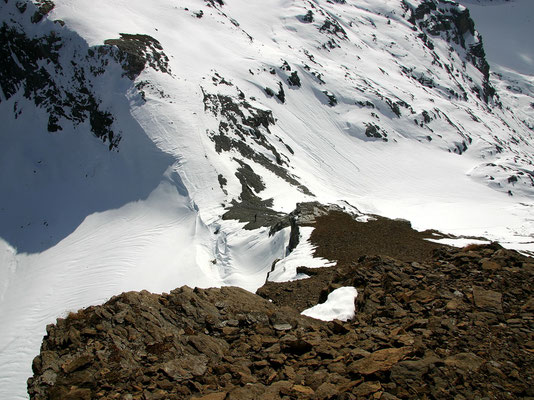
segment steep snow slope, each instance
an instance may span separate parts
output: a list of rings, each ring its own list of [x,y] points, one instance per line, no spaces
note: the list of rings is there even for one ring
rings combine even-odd
[[[253,291],[262,284],[275,259],[286,257],[289,227],[269,236],[269,226],[303,200],[354,206],[362,211],[409,219],[418,228],[435,228],[459,235],[482,235],[511,247],[532,251],[532,137],[534,124],[529,108],[515,109],[517,94],[490,76],[479,39],[464,8],[448,1],[390,0],[377,1],[231,0],[135,1],[59,0],[47,18],[37,19],[35,6],[10,0],[0,3],[5,57],[11,70],[3,70],[0,112],[3,122],[0,151],[0,181],[5,194],[0,200],[0,319],[5,322],[0,328],[0,398],[25,398],[25,383],[46,325],[57,316],[127,290],[165,291],[184,284],[195,286],[239,285]],[[298,251],[287,264],[295,265]]]
[[[90,44],[98,44],[123,32],[147,32],[156,37],[170,56],[171,76],[152,78],[165,92],[160,99],[147,102],[138,108],[143,115],[164,115],[166,120],[136,119],[169,152],[178,153],[188,167],[181,170],[208,171],[203,174],[212,184],[196,177],[187,183],[206,220],[210,220],[205,210],[213,207],[198,202],[213,203],[234,198],[241,185],[233,173],[238,166],[235,157],[259,169],[261,164],[275,174],[261,174],[264,180],[285,180],[291,187],[284,188],[286,203],[279,195],[274,197],[274,208],[290,210],[296,199],[306,198],[296,183],[303,184],[315,195],[327,193],[330,186],[334,186],[330,201],[349,196],[360,198],[375,189],[376,180],[357,172],[359,157],[375,158],[382,151],[398,154],[401,159],[417,154],[418,144],[406,153],[398,148],[408,138],[421,142],[425,153],[427,147],[458,153],[468,152],[450,163],[462,164],[461,175],[468,173],[505,193],[530,195],[532,191],[531,160],[532,131],[529,127],[529,116],[499,107],[499,98],[493,98],[477,35],[467,21],[464,9],[442,1],[437,12],[424,4],[394,1],[325,4],[321,2],[281,1],[262,6],[248,2],[233,1],[222,6],[217,2],[192,1],[179,4],[162,2],[141,5],[99,2],[60,2],[52,13],[83,34]],[[213,173],[222,174],[230,188],[226,196],[218,191]],[[269,184],[259,196],[265,199],[281,192]],[[374,168],[376,178],[388,179],[390,168]],[[277,92],[282,84],[284,101],[267,95],[264,88]],[[108,20],[116,6],[122,10],[120,19]],[[302,86],[289,84],[288,78],[295,73]],[[233,138],[245,139],[246,149],[237,145]],[[199,148],[205,149],[205,159],[197,158]],[[184,142],[197,150],[180,150]],[[314,22],[306,23],[309,10]],[[334,165],[336,172],[324,172]],[[292,180],[279,166],[297,179]],[[339,194],[339,186],[347,193]],[[259,115],[266,110],[273,114]],[[310,190],[314,184],[321,189]]]

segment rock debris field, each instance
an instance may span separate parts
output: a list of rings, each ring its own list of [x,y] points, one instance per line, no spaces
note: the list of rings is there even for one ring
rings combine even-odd
[[[179,288],[168,294],[152,294],[146,291],[123,293],[102,305],[81,310],[49,326],[40,353],[33,362],[34,376],[27,381],[31,399],[197,399],[212,400],[235,399],[493,399],[534,398],[534,300],[532,288],[534,260],[494,244],[468,246],[462,249],[436,246],[423,261],[404,261],[385,255],[363,255],[352,261],[347,257],[332,268],[299,269],[310,276],[306,280],[283,283],[269,283],[254,294],[238,288],[204,289]],[[330,292],[345,285],[358,288],[353,320],[325,322],[299,315],[305,307],[325,301]],[[333,233],[339,226],[330,225]],[[327,221],[319,218],[318,225]]]

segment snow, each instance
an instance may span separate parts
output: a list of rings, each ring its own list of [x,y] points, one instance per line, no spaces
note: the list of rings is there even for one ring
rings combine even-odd
[[[300,227],[299,245],[287,256],[276,263],[274,270],[268,275],[268,280],[274,282],[282,282],[305,278],[302,274],[297,274],[297,267],[304,266],[310,268],[316,268],[327,267],[335,265],[335,262],[318,257],[313,257],[315,246],[311,245],[310,238],[314,228],[310,227]]]
[[[235,285],[254,291],[264,283],[275,259],[279,259],[268,279],[276,281],[303,278],[295,273],[298,266],[321,267],[335,261],[312,258],[314,249],[309,240],[313,228],[302,227],[299,246],[288,256],[289,227],[270,237],[268,227],[246,232],[243,222],[221,220],[227,206],[241,194],[241,184],[235,175],[238,159],[252,165],[267,188],[257,196],[272,200],[275,211],[290,212],[302,200],[354,206],[362,212],[409,220],[416,229],[437,229],[459,236],[483,236],[524,251],[534,251],[533,190],[527,178],[532,170],[532,133],[529,128],[534,81],[514,74],[520,92],[507,89],[512,78],[492,76],[504,105],[503,109],[486,105],[470,92],[467,101],[451,99],[444,88],[481,83],[481,75],[469,62],[463,71],[461,57],[449,52],[449,44],[434,38],[435,52],[458,70],[455,79],[433,65],[432,54],[423,46],[403,16],[399,0],[349,2],[345,5],[316,1],[315,24],[304,24],[297,18],[307,13],[308,3],[300,0],[226,1],[222,13],[199,0],[127,0],[58,0],[50,18],[65,20],[66,28],[47,22],[23,27],[34,36],[52,26],[69,39],[63,58],[126,32],[148,34],[160,41],[169,59],[172,76],[148,69],[136,80],[151,82],[145,89],[146,103],[120,71],[108,71],[93,82],[123,137],[118,152],[111,152],[91,134],[87,123],[77,127],[63,120],[63,131],[51,134],[46,131],[47,114],[19,93],[0,103],[0,184],[5,195],[0,198],[0,345],[0,398],[24,399],[32,360],[37,354],[46,325],[71,311],[96,304],[124,291],[145,289],[160,293],[184,285],[204,287]],[[272,111],[275,122],[264,135],[286,163],[287,170],[316,196],[309,196],[260,165],[242,157],[236,150],[218,153],[207,132],[219,130],[219,118],[205,111],[202,92],[237,96],[237,86],[254,107]],[[330,38],[317,29],[327,14],[337,17],[350,38],[334,50],[321,47]],[[354,287],[331,293],[333,307],[323,315],[333,316],[334,308],[353,316]],[[413,68],[413,75],[430,74],[439,85],[430,89],[400,72],[400,65]],[[364,124],[374,122],[388,133],[388,142],[367,138]],[[301,76],[302,88],[287,87],[288,72],[280,68],[284,59]],[[277,88],[278,81],[285,84],[286,104],[265,95],[264,87]],[[393,113],[384,98],[406,101],[413,110],[402,108],[400,118]],[[452,151],[466,140],[466,133],[473,141],[461,156]],[[336,95],[338,106],[329,107],[323,90]],[[212,83],[215,71],[235,86]],[[507,178],[521,170],[526,178],[510,185]],[[257,152],[273,158],[265,148],[249,140],[248,144]],[[228,182],[223,192],[217,178],[220,173]],[[433,118],[427,125],[422,124],[424,111]],[[494,39],[483,32],[486,47]],[[517,48],[531,50],[528,44],[517,42]],[[371,101],[373,109],[354,104]],[[192,14],[201,9],[205,12],[200,20]],[[13,112],[15,106],[23,112],[17,119]],[[474,82],[461,78],[465,72]],[[312,72],[321,74],[324,85]],[[522,7],[530,0],[515,2]]]
[[[473,239],[463,238],[443,238],[441,239],[426,239],[429,241],[436,243],[462,248],[471,245],[475,244],[476,245],[487,244],[491,243],[489,241]]]
[[[354,302],[357,296],[357,290],[353,287],[341,287],[331,292],[325,302],[312,307],[303,311],[300,314],[325,321],[331,321],[335,319],[342,321],[346,321],[354,317],[355,313],[355,307]]]

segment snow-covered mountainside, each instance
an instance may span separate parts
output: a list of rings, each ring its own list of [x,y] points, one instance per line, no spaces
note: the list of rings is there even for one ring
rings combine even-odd
[[[25,398],[25,384],[47,323],[68,311],[97,303],[125,290],[167,291],[184,284],[203,287],[235,284],[252,291],[262,285],[276,258],[295,264],[311,258],[305,231],[293,255],[287,252],[291,228],[283,222],[299,201],[335,204],[348,210],[407,219],[418,229],[435,228],[456,235],[483,236],[524,251],[533,251],[534,138],[534,94],[531,77],[518,74],[517,85],[490,73],[481,39],[466,8],[448,0],[272,0],[266,1],[228,0],[115,0],[42,0],[34,2],[6,0],[0,3],[0,114],[2,122],[0,137],[0,319],[0,398]]]

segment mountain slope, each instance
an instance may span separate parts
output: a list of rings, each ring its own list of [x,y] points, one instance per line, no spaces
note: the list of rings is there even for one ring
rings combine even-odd
[[[0,113],[3,119],[0,183],[8,195],[0,199],[1,275],[0,297],[3,325],[0,331],[0,374],[2,397],[24,397],[24,384],[46,324],[53,321],[58,314],[93,304],[121,291],[143,289],[162,292],[184,284],[199,286],[237,285],[253,291],[262,285],[275,259],[285,257],[290,234],[289,226],[270,236],[270,227],[302,201],[334,202],[347,209],[409,219],[417,229],[437,228],[453,234],[484,236],[515,248],[532,251],[532,118],[526,108],[517,110],[510,90],[490,76],[481,41],[465,8],[448,1],[334,1],[274,0],[257,5],[244,0],[218,1],[77,1],[39,2],[39,7],[10,0],[1,4],[3,50],[11,70],[2,70]]]

